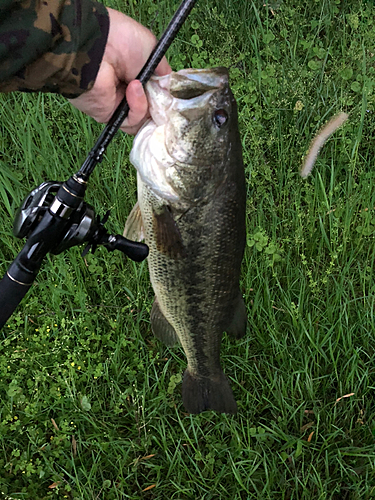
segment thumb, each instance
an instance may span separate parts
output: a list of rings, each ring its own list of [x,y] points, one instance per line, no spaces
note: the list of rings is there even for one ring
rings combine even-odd
[[[127,118],[126,118],[121,126],[121,130],[129,134],[135,134],[149,116],[148,111],[148,102],[142,85],[139,80],[133,80],[128,85],[126,89],[126,97],[129,107],[129,113]]]

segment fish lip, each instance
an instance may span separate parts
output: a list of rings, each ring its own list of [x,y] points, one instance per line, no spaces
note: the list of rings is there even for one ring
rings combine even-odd
[[[209,99],[213,92],[228,84],[229,77],[227,68],[222,67],[217,68],[203,69],[183,69],[177,72],[172,72],[166,75],[161,76],[153,75],[145,86],[145,90],[149,101],[149,108],[150,116],[157,126],[164,126],[168,121],[168,111],[172,108],[181,110],[187,107],[198,107],[202,105]],[[171,93],[171,87],[175,81],[182,77],[184,77],[194,83],[200,84],[207,87],[206,91],[202,90],[197,96],[185,99],[173,96]]]
[[[189,68],[183,69],[175,73],[186,77],[193,81],[196,81],[200,83],[205,83],[209,85],[218,89],[224,85],[228,85],[229,81],[229,76],[228,69],[224,67],[206,68],[199,69]]]

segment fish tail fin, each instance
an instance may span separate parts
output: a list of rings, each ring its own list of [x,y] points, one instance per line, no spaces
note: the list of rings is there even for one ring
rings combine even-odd
[[[213,378],[193,376],[187,368],[184,373],[182,388],[182,397],[184,406],[189,413],[196,414],[200,413],[206,410],[211,410],[223,413],[233,414],[237,414],[237,405],[232,390],[226,377],[222,371],[220,375]]]

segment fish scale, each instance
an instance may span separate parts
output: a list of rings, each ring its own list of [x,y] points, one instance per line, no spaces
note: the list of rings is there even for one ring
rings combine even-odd
[[[127,222],[126,235],[134,234],[133,220],[142,221],[142,232],[149,247],[148,263],[155,299],[151,317],[152,328],[156,336],[167,344],[179,341],[187,358],[187,368],[183,377],[182,392],[184,405],[191,414],[210,409],[233,414],[238,410],[233,395],[220,363],[220,349],[222,336],[225,330],[238,339],[246,333],[246,312],[239,286],[240,271],[245,242],[245,181],[240,138],[238,131],[236,103],[229,88],[227,70],[221,67],[210,70],[188,70],[152,79],[146,87],[152,119],[139,133],[134,142],[131,159],[138,171],[138,205]],[[174,152],[178,159],[172,155],[167,159],[168,171],[162,162],[158,163],[158,143],[154,140],[149,150],[146,142],[154,134],[165,142],[159,146],[164,160],[166,155],[165,150]],[[189,99],[177,98],[170,94],[164,79],[170,78],[170,88],[176,89],[178,82],[173,81],[175,74],[183,84]],[[205,84],[210,83],[209,91],[198,81],[201,74]],[[152,176],[148,172],[148,162],[153,162]],[[198,84],[203,88],[202,95],[194,88]],[[219,112],[220,124],[214,120]]]

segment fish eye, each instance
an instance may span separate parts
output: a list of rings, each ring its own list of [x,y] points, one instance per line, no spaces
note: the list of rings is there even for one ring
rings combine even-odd
[[[216,109],[213,115],[213,121],[215,125],[216,126],[220,129],[226,123],[228,119],[228,115],[226,111],[223,109],[218,109],[217,111]]]

